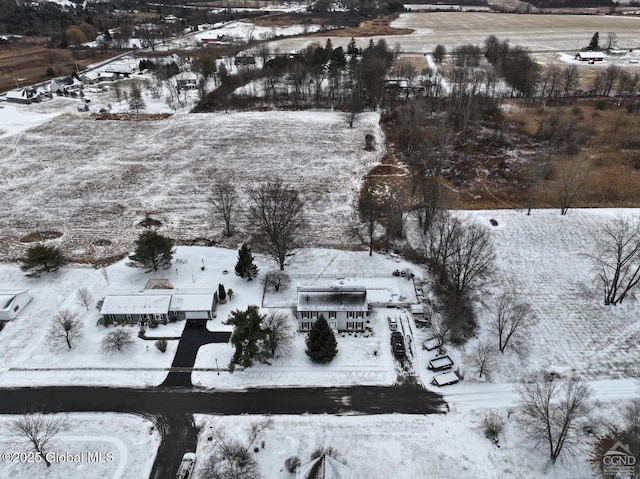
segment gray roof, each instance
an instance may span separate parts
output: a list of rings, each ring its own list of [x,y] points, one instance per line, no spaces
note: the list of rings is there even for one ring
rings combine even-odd
[[[367,293],[365,287],[357,286],[342,287],[336,286],[334,287],[298,287],[298,302],[297,307],[298,311],[368,311]]]

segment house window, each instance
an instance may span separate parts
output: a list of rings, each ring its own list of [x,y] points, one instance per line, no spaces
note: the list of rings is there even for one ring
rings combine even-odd
[[[133,320],[133,316],[130,314],[125,314],[125,318],[128,322],[129,321]]]
[[[334,311],[330,311],[329,314],[329,319],[335,319],[336,317],[336,312]]]
[[[310,317],[310,313],[306,311],[302,311],[304,312],[301,312],[301,317],[302,319],[306,319]]]
[[[356,322],[355,324],[355,328],[358,330],[364,330],[364,322]]]
[[[302,323],[301,321],[301,327],[300,329],[304,331],[309,330],[310,330],[313,324],[313,322],[308,322],[303,321]]]
[[[362,311],[358,311],[357,313],[356,311],[355,317],[358,318],[362,318],[364,317],[364,313]]]
[[[355,322],[348,321],[346,324],[346,329],[348,330],[355,329]]]
[[[347,311],[347,318],[354,318],[354,312],[352,311]]]

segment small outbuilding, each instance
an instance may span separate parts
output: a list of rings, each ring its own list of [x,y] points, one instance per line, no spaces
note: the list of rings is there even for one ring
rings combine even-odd
[[[8,321],[16,318],[17,316],[32,299],[27,290],[20,291],[0,291],[0,321]]]
[[[602,62],[604,59],[604,54],[600,52],[588,51],[584,51],[582,52],[578,52],[575,56],[575,60],[582,61],[591,62],[589,63],[596,62]]]
[[[39,98],[37,91],[33,88],[29,87],[16,90],[12,90],[6,93],[6,98],[8,102],[27,104],[40,101],[40,96]]]

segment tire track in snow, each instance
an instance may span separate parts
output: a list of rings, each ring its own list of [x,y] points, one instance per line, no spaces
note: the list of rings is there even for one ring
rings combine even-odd
[[[108,442],[114,445],[118,450],[120,456],[120,460],[116,469],[111,479],[122,479],[123,474],[128,460],[128,448],[121,439],[111,436],[60,436],[58,439],[65,441],[77,442],[82,441]]]

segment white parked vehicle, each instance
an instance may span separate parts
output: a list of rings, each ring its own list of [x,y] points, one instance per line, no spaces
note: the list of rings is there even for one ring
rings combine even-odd
[[[387,318],[389,325],[391,331],[397,331],[398,327],[398,323],[396,318],[388,317]]]
[[[188,479],[191,477],[195,464],[196,458],[196,454],[192,452],[188,452],[183,455],[182,461],[179,468],[177,472],[176,479]]]

